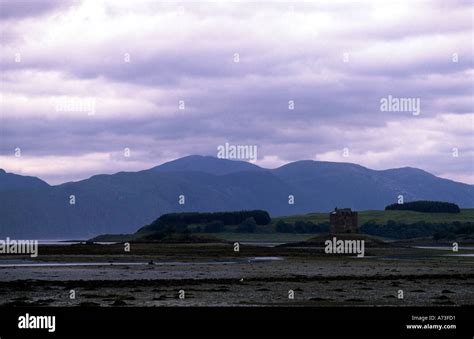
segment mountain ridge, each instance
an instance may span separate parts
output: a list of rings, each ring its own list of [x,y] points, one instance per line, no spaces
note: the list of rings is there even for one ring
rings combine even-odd
[[[0,173],[0,236],[59,237],[90,237],[98,234],[113,233],[131,233],[165,213],[192,211],[208,212],[261,209],[266,210],[273,216],[331,211],[335,206],[350,207],[357,210],[382,210],[386,205],[396,202],[399,195],[403,195],[405,201],[422,200],[441,200],[455,203],[462,207],[474,207],[474,186],[437,177],[423,170],[406,168],[383,170],[374,170],[352,163],[319,162],[310,160],[298,161],[272,169],[266,169],[246,162],[199,156],[188,156],[145,170],[134,172],[120,172],[113,174],[99,174],[80,181],[52,185],[14,174],[16,180],[27,178],[25,182],[7,189],[2,184],[2,178],[10,173]],[[184,196],[185,204],[179,205],[179,196]],[[296,202],[292,205],[288,203],[291,194]],[[75,204],[70,204],[71,194],[75,199]]]

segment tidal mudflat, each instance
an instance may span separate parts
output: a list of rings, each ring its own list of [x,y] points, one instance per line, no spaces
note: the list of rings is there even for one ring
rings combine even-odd
[[[352,306],[356,305],[429,306],[474,305],[474,256],[446,256],[446,251],[430,248],[396,247],[392,246],[368,248],[365,257],[327,255],[320,247],[276,247],[241,244],[239,252],[235,252],[232,243],[180,244],[141,243],[132,245],[129,253],[124,253],[122,244],[100,245],[96,244],[50,245],[40,246],[40,255],[36,258],[0,256],[0,306],[228,306]],[[474,249],[461,250],[458,254],[474,254]],[[293,291],[294,298],[289,298],[289,290]],[[184,293],[184,298],[180,298],[180,291]]]

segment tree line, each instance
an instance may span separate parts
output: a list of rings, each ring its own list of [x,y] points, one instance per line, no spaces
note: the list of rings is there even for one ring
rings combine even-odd
[[[285,233],[325,233],[329,232],[330,225],[329,222],[324,222],[316,224],[310,221],[297,221],[293,223],[289,223],[284,221],[280,219],[276,224],[275,227],[276,232]]]
[[[433,213],[460,213],[460,209],[459,206],[453,203],[437,201],[412,201],[414,202],[409,202],[401,204],[392,204],[385,207],[385,210],[407,210],[420,212]]]
[[[151,224],[140,229],[139,232],[147,231],[162,232],[168,232],[178,233],[189,232],[188,226],[193,225],[199,225],[199,231],[203,230],[210,233],[221,232],[226,225],[239,225],[241,230],[255,230],[257,225],[268,225],[271,221],[270,215],[265,210],[252,210],[250,211],[220,212],[208,213],[191,212],[177,213],[171,213],[162,215]]]
[[[463,222],[441,223],[421,221],[409,224],[389,220],[385,225],[380,225],[373,221],[368,221],[361,226],[360,231],[362,233],[396,239],[404,239],[433,236],[434,240],[443,239],[449,239],[454,238],[458,235],[465,235],[474,234],[474,222]]]

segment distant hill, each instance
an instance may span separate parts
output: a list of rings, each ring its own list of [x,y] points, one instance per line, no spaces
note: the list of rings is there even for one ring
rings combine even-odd
[[[228,160],[229,159],[220,159],[209,156],[205,156],[191,155],[172,161],[163,164],[152,169],[158,172],[171,172],[175,171],[180,172],[187,171],[202,172],[217,175],[221,175],[244,171],[263,171],[264,169],[248,162]]]
[[[122,172],[111,175],[97,175],[85,180],[50,186],[37,178],[19,176],[5,172],[0,173],[0,237],[61,238],[89,238],[99,234],[114,233],[133,233],[141,226],[149,224],[159,216],[166,213],[193,211],[206,212],[259,209],[268,211],[272,216],[277,216],[329,211],[336,207],[349,207],[355,210],[382,210],[385,206],[396,202],[398,195],[403,194],[405,201],[422,200],[440,200],[454,203],[463,208],[474,207],[474,186],[440,178],[419,169],[405,168],[382,171],[372,170],[355,164],[309,161],[298,161],[273,170],[261,168],[250,163],[199,156],[189,156],[147,170],[136,172]],[[294,205],[287,204],[289,194],[295,197]],[[69,205],[70,195],[75,195],[76,205]],[[185,205],[180,205],[178,201],[180,195],[185,195]]]
[[[45,182],[36,177],[26,176],[17,175],[12,173],[8,173],[4,170],[0,169],[0,191],[8,190],[29,189],[42,188],[46,188],[50,186]]]

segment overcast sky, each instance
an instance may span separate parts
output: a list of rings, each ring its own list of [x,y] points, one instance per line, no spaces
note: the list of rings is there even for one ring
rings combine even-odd
[[[442,177],[474,184],[474,143],[472,1],[347,1],[318,1],[318,5],[307,3],[208,2],[108,1],[44,1],[0,0],[1,4],[1,123],[0,168],[20,174],[37,176],[53,184],[86,178],[94,174],[141,170],[190,154],[217,155],[217,147],[226,143],[258,146],[258,165],[271,168],[297,160],[307,159],[357,163],[375,169],[411,166],[420,168]],[[381,99],[392,98],[420,100],[420,111],[381,110]],[[128,158],[123,151],[131,150]]]

